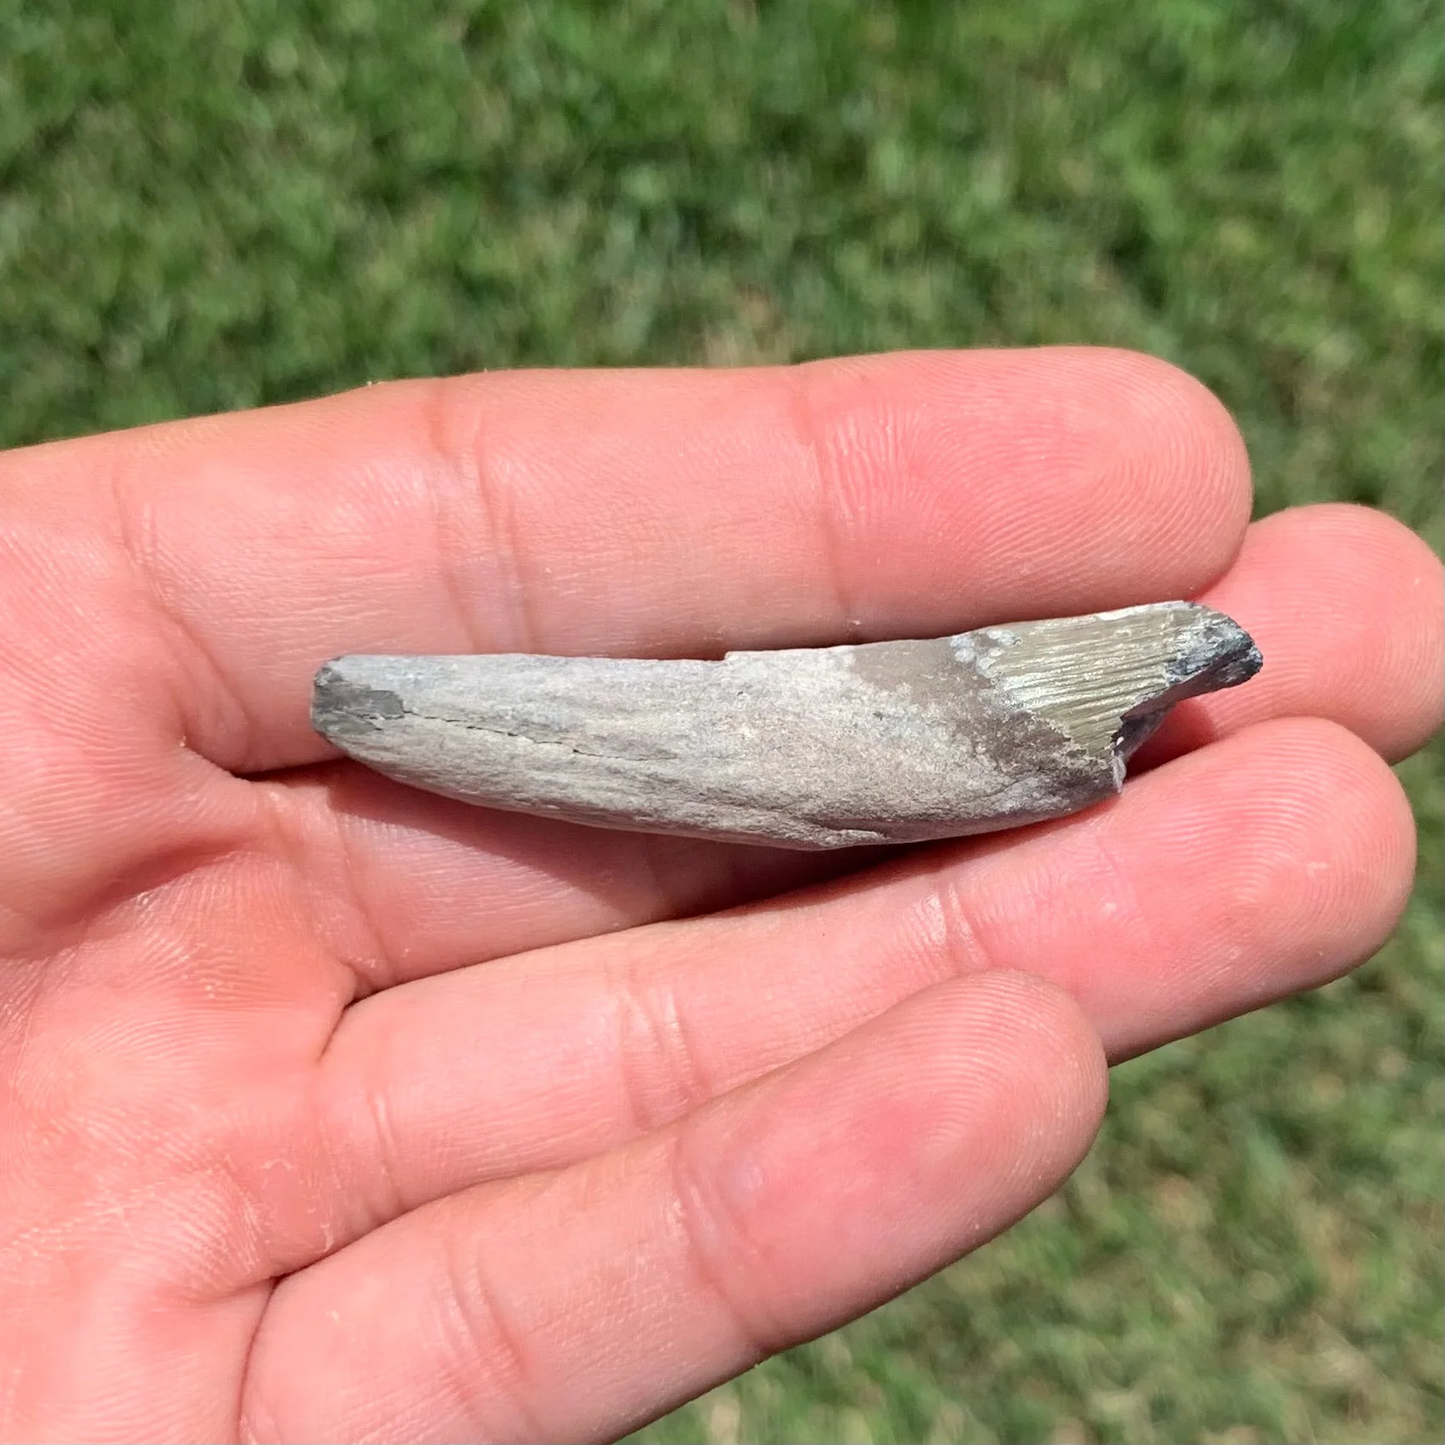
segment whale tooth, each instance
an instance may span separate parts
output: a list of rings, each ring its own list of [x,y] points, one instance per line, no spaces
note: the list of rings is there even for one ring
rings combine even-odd
[[[344,753],[395,780],[468,803],[605,827],[811,849],[915,841],[989,831],[1070,814],[1119,791],[1129,756],[1179,699],[1245,682],[1262,666],[1259,651],[1238,623],[1200,604],[1175,601],[1076,617],[995,626],[944,638],[730,653],[720,661],[586,658],[507,654],[455,656],[349,655],[325,663],[315,676],[312,725]]]

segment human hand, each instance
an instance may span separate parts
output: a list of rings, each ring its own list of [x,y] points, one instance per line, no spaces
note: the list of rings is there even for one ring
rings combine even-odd
[[[1395,922],[1412,880],[1413,822],[1385,759],[1411,752],[1440,721],[1441,568],[1424,544],[1389,518],[1347,506],[1303,508],[1251,525],[1244,450],[1218,403],[1170,367],[1122,352],[1057,350],[863,358],[780,371],[497,375],[381,386],[314,403],[62,443],[1,456],[0,830],[0,1435],[35,1440],[595,1439],[616,1435],[776,1350],[854,1317],[998,1232],[1048,1194],[1086,1151],[1104,1103],[1104,1064],[1328,980],[1372,952]],[[338,761],[306,724],[312,670],[338,652],[516,651],[671,655],[953,632],[981,624],[1195,595],[1235,616],[1259,641],[1266,668],[1250,685],[1181,706],[1119,800],[1056,824],[899,854],[812,855],[603,832],[445,803]]]

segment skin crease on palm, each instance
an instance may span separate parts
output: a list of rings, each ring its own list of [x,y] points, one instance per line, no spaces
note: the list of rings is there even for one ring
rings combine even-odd
[[[30,1440],[533,1440],[611,1438],[776,1350],[853,1318],[1002,1230],[1049,1194],[1090,1146],[1114,1061],[1333,978],[1370,954],[1393,927],[1412,881],[1413,820],[1390,768],[1440,722],[1441,573],[1434,555],[1402,525],[1358,507],[1309,507],[1249,525],[1249,468],[1233,423],[1203,388],[1165,364],[1125,352],[1061,350],[864,357],[783,370],[509,374],[384,385],[308,404],[53,444],[0,456],[0,719],[0,1153],[0,1436]],[[1178,709],[1117,801],[1032,830],[890,854],[808,855],[601,832],[447,804],[342,763],[306,725],[311,672],[339,652],[525,651],[664,656],[914,635],[1194,595],[1238,618],[1264,651],[1259,678]]]

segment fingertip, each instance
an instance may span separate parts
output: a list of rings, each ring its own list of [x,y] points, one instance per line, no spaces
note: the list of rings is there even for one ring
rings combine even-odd
[[[951,978],[919,992],[826,1049],[691,1120],[678,1139],[684,1174],[698,1194],[703,1248],[711,1257],[745,1261],[752,1281],[766,1277],[778,1332],[792,1337],[880,1300],[991,1237],[1028,1211],[1065,1179],[1088,1149],[1102,1117],[1107,1091],[1107,1067],[1098,1034],[1069,995],[1037,978],[1012,971]],[[825,1280],[843,1302],[835,1314],[817,1320],[818,1289]],[[821,1216],[830,1221],[826,1240],[815,1239],[812,1222]],[[854,1257],[857,1267],[839,1277],[838,1258]]]
[[[1020,1106],[1030,1117],[1056,1125],[1061,1132],[1047,1152],[1070,1161],[1059,1176],[1061,1180],[1084,1155],[1101,1121],[1108,1098],[1108,1062],[1101,1036],[1076,999],[1058,985],[1036,974],[1009,969],[993,969],[940,984],[938,1006],[950,1007],[967,1018],[971,1029],[994,1045],[1012,1088],[1033,1096]],[[925,1013],[935,1001],[928,999],[929,989],[919,1000]]]
[[[1353,731],[1326,718],[1288,719],[1270,729],[1281,741],[1281,764],[1289,768],[1292,755],[1300,793],[1309,795],[1316,811],[1314,826],[1301,830],[1314,841],[1314,850],[1303,864],[1311,887],[1296,891],[1301,926],[1314,917],[1335,917],[1339,936],[1348,946],[1337,973],[1374,953],[1386,941],[1400,920],[1414,885],[1417,850],[1417,826],[1410,798],[1389,764]]]
[[[1421,537],[1387,514],[1360,505],[1315,504],[1274,514],[1250,528],[1236,567],[1201,599],[1235,617],[1253,635],[1265,659],[1261,677],[1246,687],[1217,694],[1188,706],[1195,736],[1176,726],[1177,739],[1197,743],[1272,716],[1320,715],[1350,730],[1392,761],[1418,750],[1440,726],[1445,703],[1445,576],[1439,559]]]
[[[1399,520],[1377,509],[1344,503],[1308,508],[1302,531],[1310,546],[1311,558],[1325,575],[1340,568],[1340,559],[1350,559],[1357,584],[1370,596],[1377,675],[1389,680],[1386,689],[1362,679],[1352,699],[1361,723],[1352,730],[1366,737],[1373,732],[1378,749],[1395,762],[1419,749],[1440,726],[1445,708],[1445,568],[1425,540]]]
[[[1063,984],[1084,1008],[1116,1061],[1289,995],[1327,983],[1368,958],[1389,935],[1406,903],[1414,876],[1414,824],[1401,785],[1383,759],[1348,730],[1323,718],[1283,718],[1260,723],[1129,782],[1116,803],[1022,838],[1007,849],[967,857],[953,907],[966,918],[972,954],[1023,962]]]
[[[821,477],[831,542],[830,565],[865,630],[929,625],[945,607],[970,624],[1101,608],[1191,595],[1223,574],[1238,551],[1251,511],[1250,471],[1244,443],[1229,413],[1203,384],[1164,360],[1135,352],[1095,347],[1049,347],[1017,350],[903,353],[816,363],[798,373],[800,425]]]
[[[1236,557],[1244,539],[1253,504],[1252,471],[1245,442],[1233,415],[1209,387],[1188,372],[1161,358],[1134,351],[1098,348],[1082,352],[1097,359],[1098,374],[1117,400],[1121,473],[1134,476],[1139,493],[1168,488],[1167,528],[1146,527],[1143,515],[1132,519],[1142,550],[1151,546],[1171,554],[1181,580],[1180,595],[1190,595],[1219,578]]]
[[[1248,941],[1239,949],[1224,948],[1214,960],[1221,994],[1238,968],[1235,953],[1258,958],[1261,1000],[1327,983],[1374,953],[1389,936],[1404,908],[1414,881],[1415,825],[1408,797],[1386,761],[1350,730],[1326,718],[1294,718],[1265,721],[1163,770],[1157,784],[1179,792],[1179,800],[1150,841],[1155,856],[1179,846],[1197,854],[1208,845],[1231,850],[1227,908],[1205,898],[1200,922],[1217,913],[1214,932],[1224,934],[1233,918],[1254,919]],[[1198,779],[1212,774],[1215,784],[1206,794]]]

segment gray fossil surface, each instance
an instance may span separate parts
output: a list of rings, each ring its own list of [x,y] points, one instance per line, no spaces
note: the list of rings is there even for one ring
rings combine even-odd
[[[312,725],[343,752],[395,780],[470,803],[604,827],[814,849],[916,841],[996,830],[1073,813],[1119,791],[1129,757],[1176,701],[1246,681],[1262,666],[1256,645],[1232,619],[1202,605],[1176,601],[1076,617],[989,627],[945,638],[727,654],[721,661],[584,658],[531,655],[400,656],[352,655],[329,661],[316,674]]]

